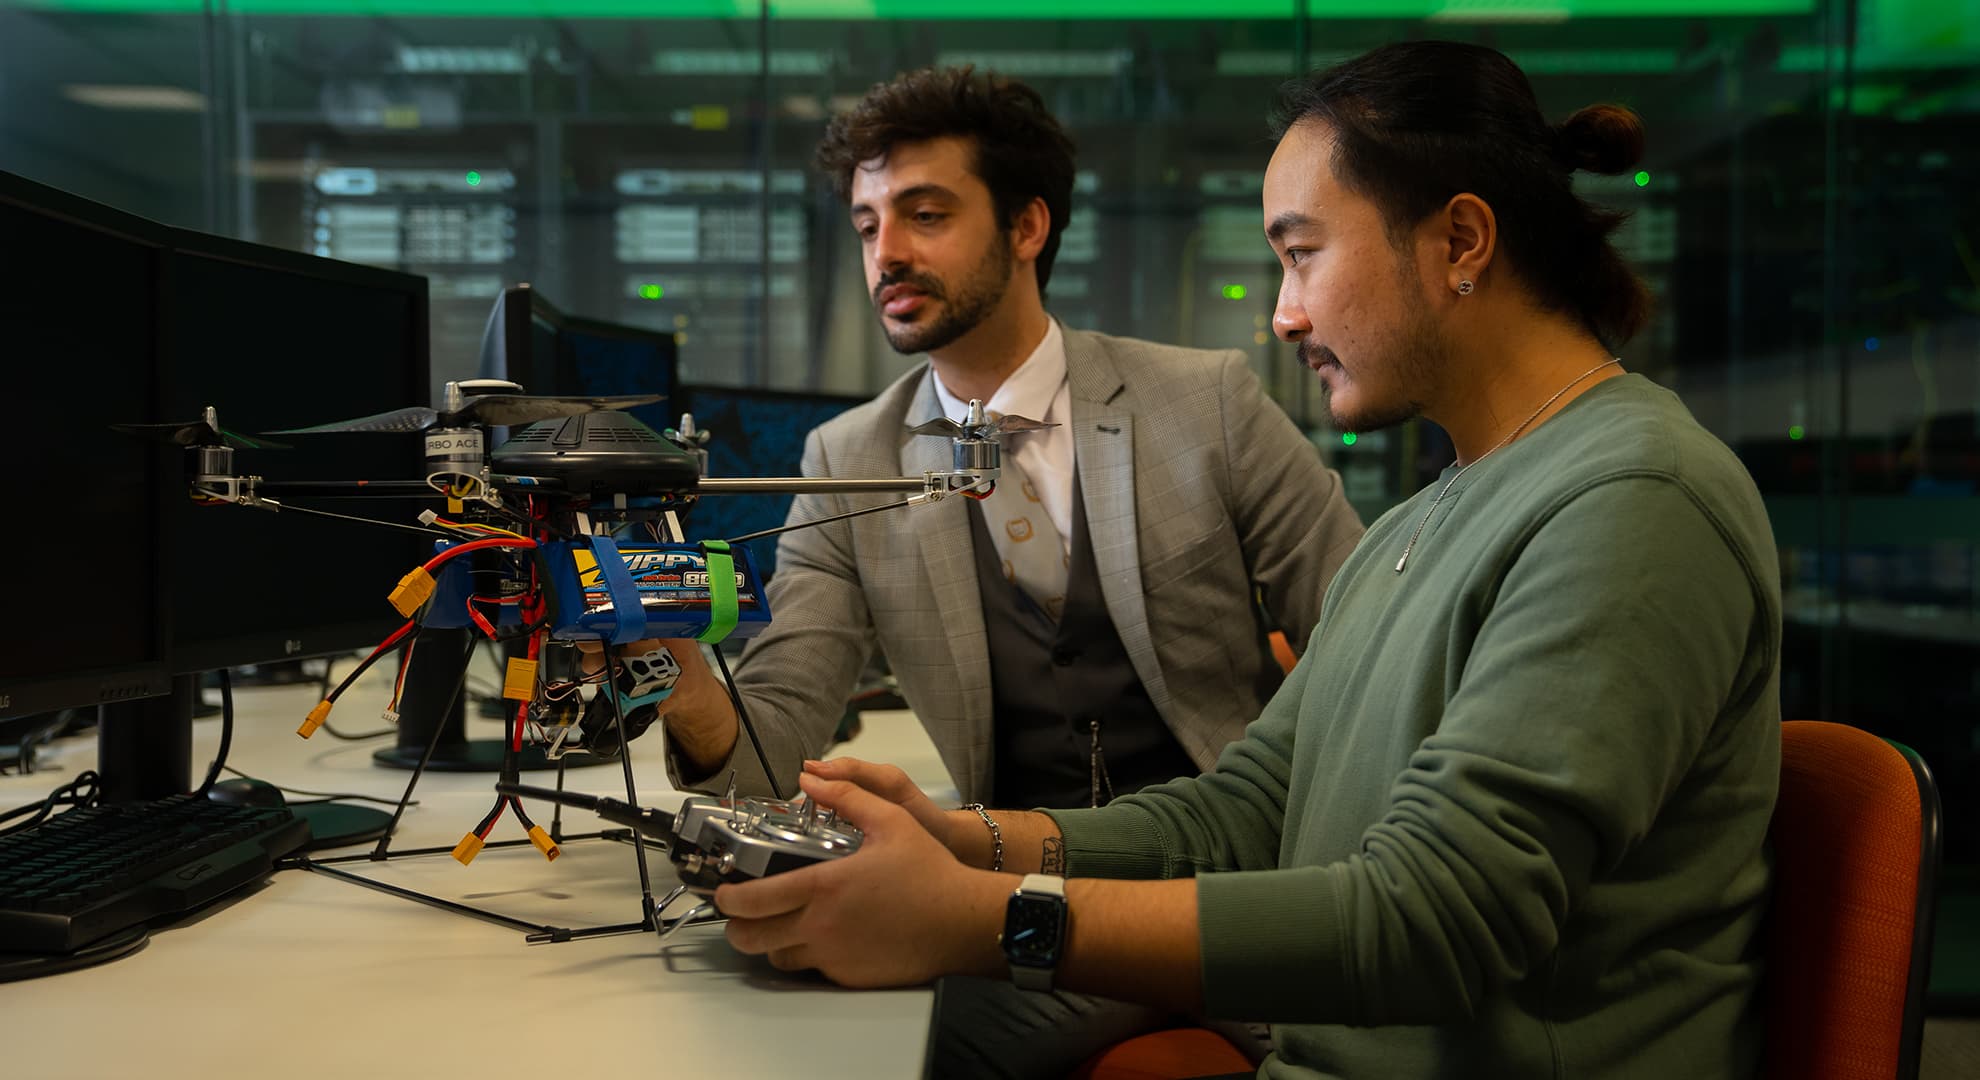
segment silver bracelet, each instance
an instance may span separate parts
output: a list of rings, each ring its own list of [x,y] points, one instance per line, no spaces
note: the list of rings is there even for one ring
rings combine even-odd
[[[959,808],[963,810],[974,811],[983,821],[990,831],[993,843],[992,862],[990,868],[991,872],[1001,872],[1003,867],[1003,846],[1000,827],[988,813],[986,807],[980,803],[970,803]]]

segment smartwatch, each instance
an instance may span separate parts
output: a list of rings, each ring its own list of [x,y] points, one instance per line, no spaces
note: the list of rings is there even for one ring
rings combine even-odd
[[[1061,956],[1067,930],[1068,910],[1063,878],[1042,874],[1028,874],[1009,898],[1000,943],[1009,964],[1014,985],[1025,990],[1050,991]]]

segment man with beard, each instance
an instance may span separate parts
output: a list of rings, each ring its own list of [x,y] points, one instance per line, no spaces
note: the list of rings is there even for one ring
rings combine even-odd
[[[804,474],[844,478],[909,475],[950,468],[950,442],[908,432],[935,417],[963,418],[970,402],[1058,426],[1006,437],[1001,478],[989,499],[955,498],[782,534],[769,598],[774,622],[749,645],[734,674],[737,687],[782,791],[793,791],[801,760],[821,753],[876,645],[967,802],[1003,806],[1084,806],[1209,767],[1283,679],[1267,640],[1274,625],[1303,650],[1327,582],[1362,532],[1336,475],[1260,386],[1240,353],[1181,349],[1065,328],[1046,312],[1044,293],[1071,205],[1073,145],[1029,86],[963,68],[915,71],[878,86],[832,123],[816,157],[847,203],[882,330],[896,352],[929,356],[873,400],[822,425],[806,439]],[[691,643],[672,643],[684,675],[662,708],[671,774],[681,788],[721,788],[733,770],[744,793],[770,790],[726,693]],[[799,496],[790,520],[809,521],[900,500],[887,495]]]
[[[1265,234],[1283,269],[1274,325],[1325,382],[1334,419],[1351,431],[1425,415],[1450,433],[1458,458],[1442,478],[1376,522],[1333,582],[1307,653],[1284,687],[1212,770],[1089,809],[997,813],[1002,872],[974,814],[938,810],[896,769],[845,760],[806,764],[804,791],[866,831],[855,855],[716,891],[736,947],[855,986],[905,985],[962,972],[1274,1023],[1269,1077],[1753,1077],[1763,1043],[1762,928],[1771,876],[1765,841],[1779,779],[1780,581],[1771,528],[1750,476],[1668,391],[1622,368],[1612,349],[1645,325],[1650,297],[1608,240],[1620,219],[1575,195],[1575,172],[1624,173],[1641,157],[1643,127],[1628,109],[1596,105],[1550,125],[1523,74],[1503,54],[1468,44],[1423,41],[1385,47],[1289,86],[1262,194]]]

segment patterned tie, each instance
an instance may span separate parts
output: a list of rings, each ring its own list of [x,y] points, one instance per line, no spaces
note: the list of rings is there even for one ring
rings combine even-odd
[[[1057,624],[1063,612],[1068,578],[1069,560],[1058,531],[1041,500],[1038,490],[1018,465],[1007,444],[1002,455],[1001,474],[992,493],[981,501],[985,523],[1001,558],[1004,576],[1029,596],[1050,621]]]

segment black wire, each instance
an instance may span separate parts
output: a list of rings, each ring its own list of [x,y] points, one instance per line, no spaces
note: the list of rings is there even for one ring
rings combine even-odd
[[[222,733],[217,753],[204,780],[194,794],[203,798],[209,793],[225,765],[230,749],[234,723],[234,715],[230,669],[223,667],[218,670],[222,700]]]
[[[526,535],[532,535],[534,530],[540,530],[560,539],[570,539],[573,535],[545,521],[536,521],[500,503],[489,504],[499,513],[520,524],[527,530]]]
[[[528,816],[519,798],[514,796],[509,796],[508,798],[512,811],[526,832],[535,828],[535,824]]]
[[[485,838],[505,806],[511,799],[507,796],[498,796],[493,806],[472,831],[476,835]]]
[[[353,671],[332,690],[325,692],[324,699],[334,702],[343,693],[374,663],[388,652],[399,652],[410,646],[410,641],[419,635],[416,629],[414,634],[388,650],[378,651],[363,659]],[[334,738],[345,741],[363,741],[396,733],[396,728],[385,728],[367,732],[349,733],[336,728],[326,719],[319,728]],[[332,661],[326,663],[324,684],[328,684]]]
[[[364,801],[397,806],[398,799],[376,797],[354,793],[340,793],[322,792],[270,784],[283,793],[315,797],[313,801],[318,802],[351,801]],[[260,779],[228,765],[223,771],[248,779]],[[419,805],[419,800],[410,800],[407,805]],[[305,804],[310,800],[293,804]]]
[[[28,820],[0,828],[0,835],[9,835],[34,828],[51,816],[58,805],[64,805],[74,809],[80,809],[97,805],[101,800],[100,775],[92,770],[85,770],[70,781],[56,788],[39,803],[31,803],[0,814],[0,824],[28,814],[34,814]]]
[[[24,776],[35,771],[35,762],[39,746],[53,741],[67,730],[74,710],[63,709],[51,714],[47,721],[22,733],[17,744],[14,769],[10,770],[6,762],[0,760],[0,775],[5,775],[10,771],[17,771]]]
[[[771,789],[773,797],[781,801],[784,797],[753,726],[750,721],[719,644],[717,643],[711,647],[725,682],[727,691],[738,716],[742,729],[746,733]]]
[[[326,719],[320,727],[322,731],[336,739],[344,741],[363,741],[395,734],[398,729],[390,727],[363,732],[353,733],[344,732],[336,728]],[[395,804],[397,800],[386,800]]]
[[[340,682],[336,688],[326,695],[326,699],[333,702],[353,684],[372,664],[389,652],[396,652],[403,648],[409,648],[412,642],[417,640],[423,627],[417,627],[409,638],[403,640],[392,649],[376,651],[361,661],[353,671]]]

